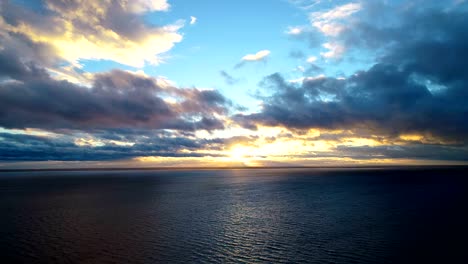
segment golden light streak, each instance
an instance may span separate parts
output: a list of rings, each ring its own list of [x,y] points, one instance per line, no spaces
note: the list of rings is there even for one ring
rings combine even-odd
[[[402,134],[404,135],[400,135],[400,139],[407,141],[421,141],[425,138],[421,135],[415,134]]]

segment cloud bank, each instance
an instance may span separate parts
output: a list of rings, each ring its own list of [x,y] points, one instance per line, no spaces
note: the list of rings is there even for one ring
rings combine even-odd
[[[345,78],[330,77],[316,78],[304,78],[302,84],[288,83],[280,73],[271,74],[263,80],[264,90],[270,91],[270,95],[259,97],[263,102],[261,111],[257,113],[237,115],[233,118],[247,128],[254,129],[258,126],[279,126],[292,129],[306,130],[311,129],[364,131],[372,135],[380,135],[391,138],[409,134],[420,135],[421,138],[438,138],[436,145],[445,144],[454,147],[437,153],[453,152],[458,154],[444,156],[456,157],[463,160],[468,159],[467,147],[468,127],[468,106],[465,102],[468,93],[468,66],[466,60],[460,59],[467,57],[468,31],[467,9],[439,10],[429,8],[421,10],[409,9],[404,11],[398,24],[374,24],[364,21],[357,22],[354,26],[340,32],[339,41],[349,48],[374,48],[379,45],[382,50],[377,62],[367,69],[358,71]],[[325,20],[345,17],[357,11],[357,7],[324,13],[315,16]],[[368,147],[369,153],[379,151],[387,153],[391,157],[399,156],[388,146],[387,150]],[[422,151],[413,151],[414,156],[424,156]],[[321,54],[330,58],[333,54]],[[406,151],[406,155],[410,156],[411,151]]]

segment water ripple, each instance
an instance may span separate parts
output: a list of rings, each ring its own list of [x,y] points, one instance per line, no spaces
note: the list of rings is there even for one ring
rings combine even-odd
[[[240,171],[209,171],[83,172],[69,173],[65,176],[0,177],[0,208],[3,216],[0,220],[0,249],[5,263],[388,263],[419,262],[423,260],[442,260],[453,263],[466,257],[461,245],[465,237],[467,217],[463,213],[467,200],[467,181],[458,170],[424,172],[425,177],[415,176],[414,171],[334,171],[330,172],[307,170],[244,170]]]

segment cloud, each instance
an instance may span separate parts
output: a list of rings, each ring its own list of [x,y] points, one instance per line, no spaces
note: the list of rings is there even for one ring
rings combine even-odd
[[[454,161],[468,161],[468,148],[465,146],[455,146],[412,144],[414,145],[407,145],[399,146],[391,145],[375,146],[371,147],[367,146],[338,146],[335,150],[334,148],[335,155],[344,155],[356,159],[365,160],[378,158],[397,159],[410,159],[431,160]]]
[[[15,34],[20,35],[35,43],[49,46],[56,51],[56,56],[75,65],[80,65],[79,62],[83,60],[111,60],[123,64],[135,67],[143,67],[145,63],[156,64],[161,62],[159,55],[170,50],[176,43],[182,41],[182,35],[177,32],[183,25],[182,21],[160,27],[146,24],[140,14],[147,12],[168,10],[169,6],[165,1],[160,0],[152,1],[148,0],[128,1],[121,0],[115,1],[93,1],[89,0],[77,1],[48,0],[43,3],[48,12],[36,13],[22,7],[6,2],[2,2],[0,25],[2,35]]]
[[[330,43],[328,42],[321,45],[325,48],[329,50],[326,52],[321,52],[320,55],[325,58],[330,59],[337,59],[341,58],[345,51],[345,47],[341,44],[337,43]]]
[[[161,54],[153,50],[174,43],[164,38],[171,35],[181,39],[177,31],[179,25],[158,27],[146,24],[141,16],[144,12],[167,11],[169,7],[166,1],[55,1],[44,1],[44,13],[36,12],[2,0],[0,13],[0,161],[33,161],[58,160],[63,161],[131,159],[142,156],[175,157],[192,157],[219,156],[219,150],[223,148],[224,139],[204,139],[193,136],[197,130],[209,133],[226,128],[227,116],[236,106],[216,90],[178,87],[166,79],[148,76],[141,70],[132,71],[114,70],[92,74],[82,71],[81,59],[108,59],[134,66],[150,62],[152,56]],[[152,38],[159,38],[150,51],[143,46]]]
[[[314,128],[325,129],[364,129],[378,135],[389,136],[408,134],[428,135],[450,141],[454,144],[468,144],[468,122],[467,118],[468,106],[464,100],[468,95],[466,88],[468,84],[467,61],[458,59],[467,57],[468,34],[466,10],[440,11],[429,9],[422,12],[406,16],[400,23],[398,28],[380,28],[376,27],[369,31],[358,31],[361,37],[369,38],[382,36],[382,41],[394,43],[386,48],[373,66],[365,70],[361,70],[345,78],[330,77],[308,80],[304,79],[303,83],[287,83],[280,74],[269,75],[263,82],[273,94],[263,97],[263,108],[260,112],[246,115],[238,115],[233,118],[247,128],[254,128],[259,125],[270,126],[279,126],[303,130]],[[394,32],[384,36],[380,32]]]
[[[288,84],[279,74],[271,75],[265,80],[271,89],[276,91],[271,97],[265,98],[262,112],[246,115],[238,115],[234,118],[246,128],[251,128],[257,125],[278,126],[300,129],[320,128],[325,129],[354,129],[362,127],[379,134],[387,135],[407,133],[427,133],[441,137],[464,141],[468,132],[468,128],[464,114],[468,109],[460,98],[464,98],[465,92],[454,86],[441,93],[431,93],[425,85],[417,83],[412,78],[412,72],[402,71],[392,65],[378,64],[366,71],[362,71],[346,79],[328,78],[304,79],[300,85]]]
[[[67,130],[60,133],[37,135],[31,135],[29,130],[18,130],[8,133],[0,131],[0,161],[105,161],[134,159],[144,157],[176,157],[180,158],[191,157],[226,158],[226,152],[235,145],[239,144],[249,146],[260,138],[256,136],[236,136],[203,138],[195,136],[192,132],[167,130],[153,130],[133,128],[117,129],[95,130],[90,132],[74,131]],[[223,161],[218,158],[217,162]]]
[[[311,57],[308,57],[306,61],[309,63],[315,63],[317,61],[317,57],[313,56],[309,56]]]
[[[190,25],[194,25],[197,21],[197,18],[193,16],[191,16],[190,19]]]
[[[339,59],[343,56],[346,49],[345,45],[341,40],[341,35],[354,26],[354,22],[353,15],[363,9],[363,3],[348,3],[331,8],[328,8],[324,11],[309,12],[308,14],[310,25],[296,26],[290,26],[286,32],[290,38],[301,40],[305,40],[309,42],[310,47],[316,48],[321,46],[329,51],[320,52],[323,58],[330,58]],[[319,0],[312,5],[317,5],[321,4]],[[313,9],[318,9],[317,7]]]
[[[301,77],[297,79],[288,80],[288,82],[298,84],[302,84],[303,82],[307,82],[320,79],[324,79],[326,77],[322,74],[315,76]]]
[[[0,78],[9,80],[0,83],[0,126],[8,128],[75,129],[101,129],[131,127],[159,129],[193,130],[204,129],[210,130],[223,128],[223,122],[214,116],[227,114],[230,102],[216,90],[182,89],[158,84],[158,80],[154,78],[118,70],[93,75],[91,87],[85,87],[68,82],[56,80],[50,77],[48,73],[33,62],[22,62],[12,54],[8,54],[8,50],[1,50],[0,55],[0,74]]]
[[[316,74],[322,72],[323,72],[323,68],[319,67],[316,63],[318,59],[316,56],[309,56],[306,60],[306,61],[308,64],[308,68],[301,71],[308,75]]]
[[[128,2],[124,2],[124,8],[134,13],[141,13],[155,11],[168,11],[170,6],[167,2],[166,0],[133,0]]]
[[[373,63],[347,76],[337,77],[325,76],[326,71],[315,64],[318,59],[313,56],[308,58],[300,51],[291,52],[290,56],[305,62],[297,79],[289,80],[290,76],[277,73],[265,77],[261,84],[267,95],[256,94],[260,110],[254,113],[232,114],[238,107],[218,91],[179,87],[164,78],[148,76],[141,71],[115,70],[91,74],[80,69],[84,59],[107,59],[133,66],[159,62],[163,53],[183,38],[179,32],[184,23],[178,22],[164,26],[149,25],[142,19],[146,12],[168,11],[170,7],[166,1],[72,1],[46,0],[41,13],[2,0],[0,13],[0,161],[79,161],[124,160],[164,157],[226,157],[232,147],[243,148],[246,156],[272,160],[288,158],[307,162],[324,159],[329,162],[344,159],[370,162],[383,159],[468,160],[468,107],[464,101],[468,96],[468,65],[466,61],[468,41],[466,6],[462,2],[455,8],[437,8],[413,5],[403,8],[389,8],[388,4],[363,1],[309,14],[311,25],[289,28],[290,37],[322,45],[320,57],[327,60],[343,58],[344,52],[360,49],[378,54]],[[243,57],[238,65],[267,60],[271,52],[265,50]],[[240,80],[225,71],[220,71],[226,84],[235,84]],[[148,40],[156,36],[160,39],[147,46]]]
[[[347,160],[366,162],[379,162],[418,160],[435,161],[455,161],[466,162],[468,158],[468,122],[466,115],[468,108],[463,99],[467,97],[468,75],[466,61],[458,59],[467,56],[465,48],[468,44],[467,7],[448,8],[439,2],[431,5],[391,5],[386,2],[362,1],[359,8],[360,15],[351,18],[358,8],[315,17],[339,25],[337,34],[323,34],[327,41],[322,46],[328,50],[320,54],[324,59],[341,58],[344,51],[352,50],[379,55],[373,58],[374,63],[348,76],[336,77],[314,76],[305,70],[303,77],[290,81],[278,73],[268,76],[261,83],[264,90],[271,93],[264,95],[258,95],[257,99],[262,101],[261,110],[256,113],[235,115],[232,119],[245,128],[258,132],[266,127],[286,129],[293,134],[288,140],[296,139],[303,143],[303,150],[287,157],[305,160],[307,164],[317,159]],[[319,135],[306,137],[312,130]],[[307,33],[301,33],[300,37],[307,38]],[[292,142],[288,141],[288,145],[293,146]]]
[[[318,29],[319,31],[328,36],[336,36],[340,33],[345,29],[345,25],[341,21],[349,17],[353,14],[361,10],[362,7],[360,3],[349,3],[344,5],[338,6],[330,10],[323,12],[314,12],[309,15],[310,20],[312,25]]]
[[[289,0],[287,1],[299,8],[304,10],[308,10],[314,7],[322,2],[322,0]]]
[[[300,72],[305,72],[305,68],[302,66],[298,66],[294,69]]]
[[[304,74],[309,75],[320,73],[324,71],[325,70],[321,67],[320,67],[313,63],[312,62],[306,70],[305,68]]]
[[[235,67],[236,68],[242,67],[245,63],[252,62],[266,61],[271,52],[268,50],[261,50],[254,54],[248,54],[242,57],[241,60]]]
[[[241,60],[244,61],[260,61],[266,59],[266,58],[271,52],[268,50],[262,50],[254,54],[248,54],[244,56]]]
[[[0,161],[46,161],[50,160],[61,161],[99,161],[128,159],[143,156],[176,157],[190,157],[217,156],[217,154],[209,154],[198,151],[202,150],[219,149],[221,145],[224,145],[224,139],[210,139],[212,140],[188,138],[177,134],[164,132],[164,133],[151,132],[138,130],[131,130],[127,131],[120,131],[116,133],[122,140],[131,140],[131,143],[123,144],[116,141],[103,138],[97,133],[94,135],[82,135],[64,134],[55,138],[35,136],[23,134],[0,133]]]
[[[235,78],[229,74],[225,71],[220,71],[220,74],[224,79],[226,83],[226,84],[231,85],[233,85],[239,82],[241,80],[237,78]]]
[[[288,27],[288,30],[286,32],[287,35],[290,35],[295,36],[300,35],[304,33],[304,29],[303,27],[295,26],[293,27]]]

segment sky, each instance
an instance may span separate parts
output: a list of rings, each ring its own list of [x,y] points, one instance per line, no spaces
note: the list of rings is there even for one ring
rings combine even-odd
[[[33,0],[0,0],[0,169],[25,168],[203,166],[335,166],[468,164],[468,2],[461,0],[434,1],[368,0],[344,1],[321,0],[195,1],[173,0]]]

